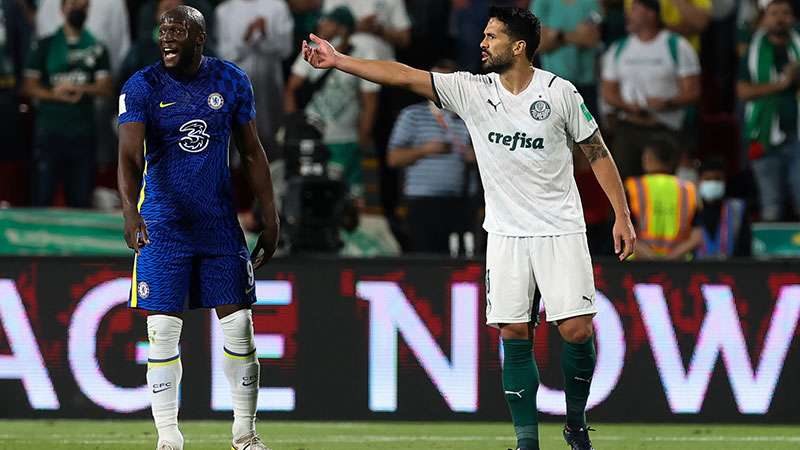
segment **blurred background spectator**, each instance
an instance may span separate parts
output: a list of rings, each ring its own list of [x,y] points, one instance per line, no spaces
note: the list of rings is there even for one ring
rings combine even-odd
[[[535,0],[532,4],[531,10],[540,18],[542,25],[542,35],[539,51],[541,68],[570,81],[575,85],[590,111],[597,111],[597,76],[595,65],[600,37],[600,24],[602,20],[599,6],[596,0]]]
[[[219,5],[215,12],[215,24],[218,41],[217,53],[221,58],[232,61],[244,70],[250,78],[253,87],[257,111],[257,121],[259,136],[266,148],[271,161],[280,156],[270,153],[275,151],[274,136],[279,124],[283,109],[283,101],[284,78],[282,62],[290,54],[293,28],[293,20],[285,0],[226,0]]]
[[[106,48],[110,60],[111,76],[116,77],[124,59],[131,46],[131,31],[128,10],[124,0],[90,0],[86,24],[87,30]],[[96,155],[95,160],[106,172],[114,172],[114,165],[117,159],[116,148],[115,120],[117,102],[109,97],[103,98],[95,98],[94,118]],[[40,0],[36,17],[37,37],[42,38],[52,34],[65,22],[61,12],[62,0]]]
[[[94,187],[95,163],[95,128],[92,121],[79,119],[94,116],[94,97],[109,96],[112,90],[109,59],[106,49],[84,26],[87,16],[89,0],[64,0],[61,12],[66,20],[52,35],[39,39],[28,57],[25,73],[25,93],[39,102],[36,118],[36,141],[34,146],[32,201],[33,206],[51,206],[57,181],[62,179],[67,205],[72,207],[91,208],[91,195]]]
[[[755,33],[751,40],[744,59],[740,65],[739,81],[737,87],[739,98],[746,102],[746,115],[744,121],[745,137],[748,143],[748,152],[760,194],[761,218],[766,221],[778,221],[786,218],[785,203],[791,198],[795,214],[800,213],[800,142],[798,138],[798,83],[800,76],[800,35],[795,29],[797,23],[789,0],[763,0],[759,3],[763,11],[762,28]]]
[[[611,149],[623,178],[642,174],[641,153],[646,141],[652,139],[667,139],[685,147],[686,137],[682,133],[686,107],[695,103],[700,96],[699,66],[697,54],[685,38],[664,29],[660,17],[660,6],[657,0],[634,0],[627,14],[628,35],[611,46],[604,56],[602,78],[602,93],[606,102],[615,109],[617,116],[613,144]]]
[[[684,181],[673,175],[677,161],[676,152],[671,143],[665,140],[654,140],[645,144],[642,157],[642,163],[645,175],[626,179],[625,186],[629,197],[632,219],[635,225],[638,239],[635,256],[639,259],[662,259],[675,260],[688,259],[692,256],[692,252],[702,244],[702,233],[697,212],[699,208],[696,187],[692,182]]]
[[[330,152],[328,171],[331,178],[344,180],[348,186],[349,194],[362,208],[364,189],[360,149],[371,146],[371,134],[377,109],[379,85],[358,78],[340,71],[315,69],[303,60],[302,55],[298,55],[293,65],[284,98],[284,109],[287,114],[303,111],[310,121],[321,124],[323,131],[323,142]],[[374,59],[375,55],[368,42],[364,41],[354,45],[350,38],[355,28],[355,18],[347,7],[341,5],[322,16],[316,31],[319,36],[331,42],[339,52],[361,58]]]
[[[725,259],[733,257],[751,256],[751,228],[745,201],[728,195],[726,187],[726,179],[723,160],[715,159],[703,163],[700,168],[698,191],[703,205],[698,215],[703,237],[702,244],[698,249],[697,256],[702,259]]]
[[[388,146],[388,163],[392,167],[405,169],[405,179],[403,191],[408,208],[407,221],[411,251],[447,254],[450,250],[449,243],[452,232],[458,235],[473,231],[475,210],[471,202],[475,187],[473,168],[475,157],[468,131],[463,121],[456,114],[437,108],[430,100],[407,107],[401,112],[395,125]],[[431,71],[446,73],[453,73],[456,67],[454,61],[444,60],[435,64]]]
[[[362,40],[370,41],[370,45],[375,48],[376,57],[380,59],[395,59],[395,48],[405,48],[411,43],[411,23],[403,0],[323,0],[323,13],[329,12],[340,6],[345,6],[350,9],[356,20],[355,34],[353,40],[356,46]]]

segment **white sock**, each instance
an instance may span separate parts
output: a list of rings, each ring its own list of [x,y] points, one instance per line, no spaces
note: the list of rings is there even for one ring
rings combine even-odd
[[[177,445],[182,449],[184,442],[183,437],[178,428],[177,418],[179,406],[178,402],[179,386],[182,375],[182,367],[178,347],[182,325],[182,320],[176,317],[164,315],[150,315],[147,319],[149,346],[148,358],[147,381],[150,392],[152,412],[160,441],[165,440]]]
[[[234,420],[232,430],[234,440],[255,430],[255,426],[260,368],[257,358],[253,336],[252,313],[251,309],[242,309],[219,320],[224,336],[224,372],[229,382],[231,390]]]

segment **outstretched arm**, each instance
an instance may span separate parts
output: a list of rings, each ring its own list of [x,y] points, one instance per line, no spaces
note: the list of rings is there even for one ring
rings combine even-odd
[[[633,254],[636,241],[636,236],[632,223],[623,185],[616,165],[605,144],[599,130],[597,130],[588,138],[577,144],[586,156],[598,181],[612,204],[616,216],[613,232],[614,248],[621,261]]]
[[[271,258],[277,247],[279,232],[279,218],[275,207],[273,189],[268,161],[262,145],[258,137],[255,118],[248,122],[234,126],[233,132],[236,146],[242,157],[242,163],[247,180],[256,198],[261,203],[262,219],[265,227],[253,252],[253,265],[255,270]]]
[[[334,68],[373,82],[383,85],[406,89],[431,100],[436,100],[430,72],[415,69],[403,64],[391,61],[373,60],[367,60],[353,57],[337,52],[329,42],[311,33],[310,38],[318,47],[312,47],[304,40],[302,47],[303,58],[314,67],[323,69]]]

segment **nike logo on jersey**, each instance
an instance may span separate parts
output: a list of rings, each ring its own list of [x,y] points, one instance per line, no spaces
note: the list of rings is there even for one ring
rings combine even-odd
[[[590,383],[592,378],[586,379],[579,377],[576,376],[572,378],[574,379],[574,380],[583,382],[588,383]]]
[[[169,387],[164,387],[166,388],[158,389],[153,389],[152,392],[154,394],[156,394],[167,390],[171,388]]]
[[[588,297],[586,296],[582,296],[583,299],[591,303],[593,303],[593,298]]]
[[[159,104],[160,108],[165,108],[176,104],[178,102],[174,102],[168,103],[160,102]]]
[[[496,112],[498,107],[502,102],[500,101],[499,100],[497,104],[495,104],[490,100],[492,99],[487,99],[487,103],[493,107]]]
[[[258,381],[257,380],[253,380],[253,381],[248,382],[244,382],[243,381],[242,386],[246,387],[254,384]]]
[[[522,399],[522,393],[526,390],[524,389],[523,389],[519,391],[504,391],[505,395],[514,395],[521,399]]]

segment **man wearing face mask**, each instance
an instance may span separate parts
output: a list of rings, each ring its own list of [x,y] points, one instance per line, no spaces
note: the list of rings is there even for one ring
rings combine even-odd
[[[697,251],[697,257],[703,259],[724,259],[732,257],[744,257],[750,255],[751,241],[750,222],[747,216],[746,203],[741,199],[726,197],[726,182],[724,168],[722,161],[713,159],[703,163],[700,168],[698,192],[703,202],[703,208],[698,214],[704,241]]]
[[[84,26],[89,5],[89,0],[62,0],[62,9],[66,23],[52,35],[44,38],[35,43],[29,55],[25,73],[24,92],[37,102],[36,130],[33,171],[32,202],[34,206],[51,206],[58,176],[63,179],[67,205],[71,207],[87,208],[91,206],[91,196],[94,185],[95,156],[94,97],[110,96],[112,88],[109,57],[105,48]]]

